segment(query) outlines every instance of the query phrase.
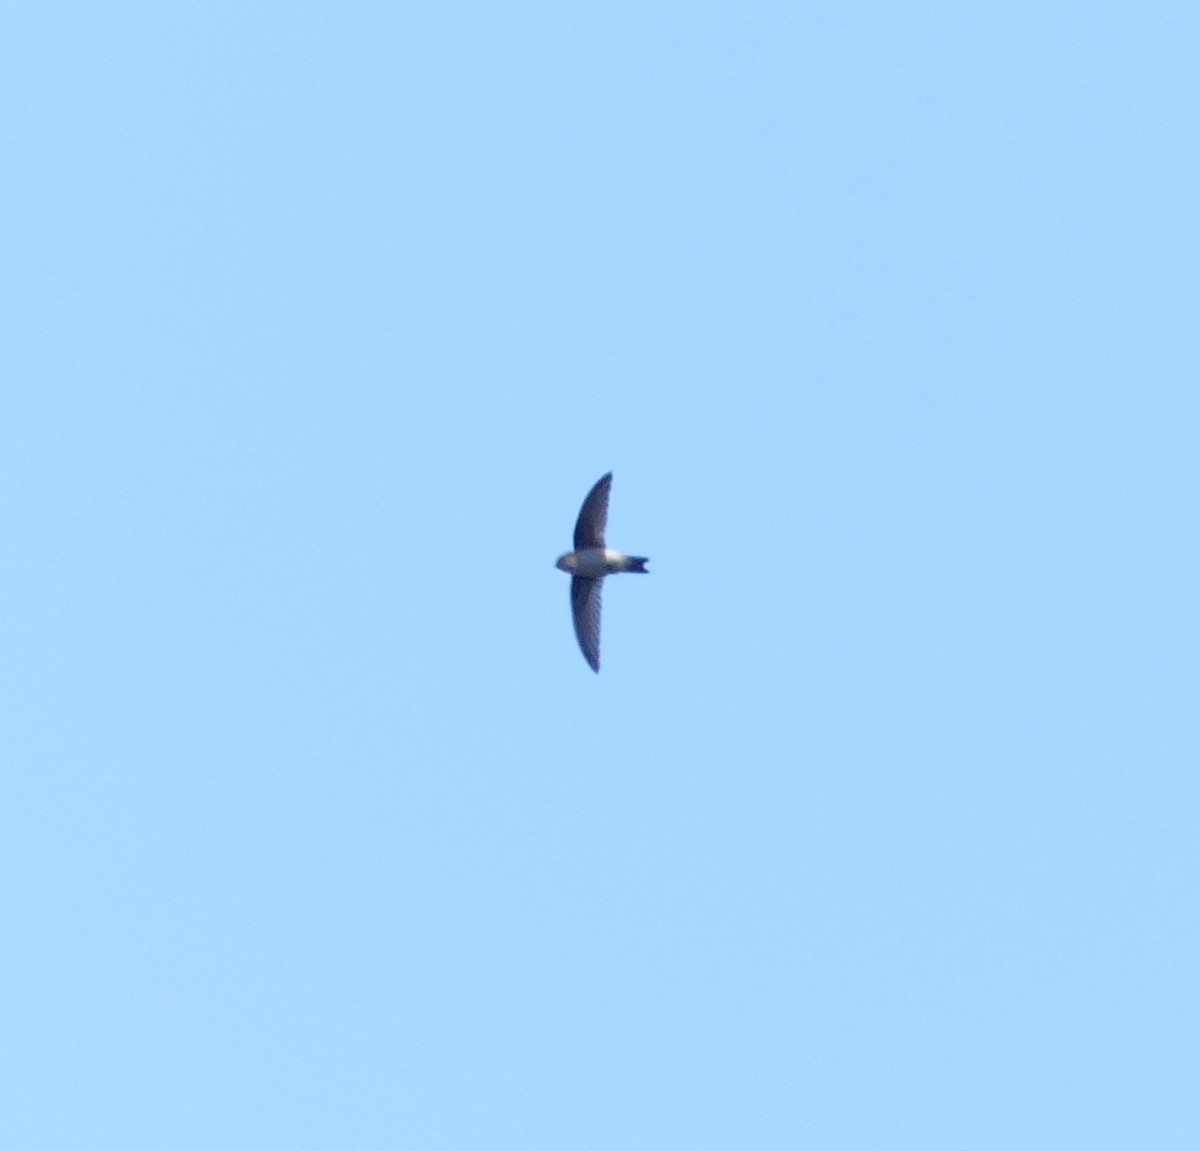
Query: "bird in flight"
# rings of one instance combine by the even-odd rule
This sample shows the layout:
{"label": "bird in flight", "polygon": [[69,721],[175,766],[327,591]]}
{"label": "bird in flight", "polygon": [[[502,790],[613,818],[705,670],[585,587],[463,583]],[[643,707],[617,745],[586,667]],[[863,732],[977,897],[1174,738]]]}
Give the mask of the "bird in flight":
{"label": "bird in flight", "polygon": [[584,657],[593,670],[598,673],[600,668],[601,587],[605,576],[621,572],[647,573],[648,557],[626,555],[605,547],[605,532],[612,475],[610,471],[595,483],[583,503],[574,530],[574,550],[559,557],[556,563],[557,568],[572,575],[570,595],[575,634]]}

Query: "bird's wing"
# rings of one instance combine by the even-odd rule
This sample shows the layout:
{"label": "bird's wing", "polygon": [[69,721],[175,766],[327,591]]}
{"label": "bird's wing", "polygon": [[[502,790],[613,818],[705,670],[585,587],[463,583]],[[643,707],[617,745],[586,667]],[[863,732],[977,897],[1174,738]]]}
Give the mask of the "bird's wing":
{"label": "bird's wing", "polygon": [[574,629],[581,650],[587,662],[595,672],[599,671],[600,657],[601,587],[603,580],[574,576],[571,581],[571,600]]}
{"label": "bird's wing", "polygon": [[574,535],[574,547],[577,551],[592,548],[603,548],[608,509],[609,496],[612,480],[612,473],[608,472],[591,489],[584,501],[575,526]]}

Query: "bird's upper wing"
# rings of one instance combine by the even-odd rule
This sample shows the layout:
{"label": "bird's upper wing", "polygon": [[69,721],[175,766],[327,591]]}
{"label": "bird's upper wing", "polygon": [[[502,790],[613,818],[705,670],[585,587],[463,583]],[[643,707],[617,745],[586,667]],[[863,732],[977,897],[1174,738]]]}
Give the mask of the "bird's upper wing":
{"label": "bird's upper wing", "polygon": [[603,580],[574,576],[571,581],[570,593],[575,634],[584,657],[595,672],[599,671],[600,659],[601,587]]}
{"label": "bird's upper wing", "polygon": [[603,548],[608,509],[609,496],[612,480],[612,473],[608,472],[591,489],[584,501],[575,526],[574,535],[574,546],[576,551],[591,548]]}

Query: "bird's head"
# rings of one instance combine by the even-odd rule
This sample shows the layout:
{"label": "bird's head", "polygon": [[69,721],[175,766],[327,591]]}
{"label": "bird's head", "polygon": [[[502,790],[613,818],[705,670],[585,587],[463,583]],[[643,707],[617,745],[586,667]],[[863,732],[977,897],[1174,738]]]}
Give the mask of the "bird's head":
{"label": "bird's head", "polygon": [[569,553],[562,554],[557,560],[555,566],[560,570],[566,572],[574,572],[576,562],[574,553]]}

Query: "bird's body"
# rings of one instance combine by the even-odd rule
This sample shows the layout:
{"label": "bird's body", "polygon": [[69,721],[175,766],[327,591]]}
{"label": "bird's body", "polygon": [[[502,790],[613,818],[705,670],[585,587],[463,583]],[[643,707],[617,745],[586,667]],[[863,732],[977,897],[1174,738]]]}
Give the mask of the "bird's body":
{"label": "bird's body", "polygon": [[632,556],[607,548],[604,538],[612,476],[610,471],[595,484],[585,499],[575,526],[573,551],[560,556],[556,564],[559,569],[572,575],[571,588],[572,613],[576,636],[585,658],[594,671],[599,672],[600,642],[601,587],[604,577],[621,572],[646,573],[647,557]]}
{"label": "bird's body", "polygon": [[644,570],[638,565],[647,562],[646,557],[631,557],[607,548],[590,548],[566,554],[559,559],[557,565],[560,569],[582,578],[599,578],[620,572]]}

